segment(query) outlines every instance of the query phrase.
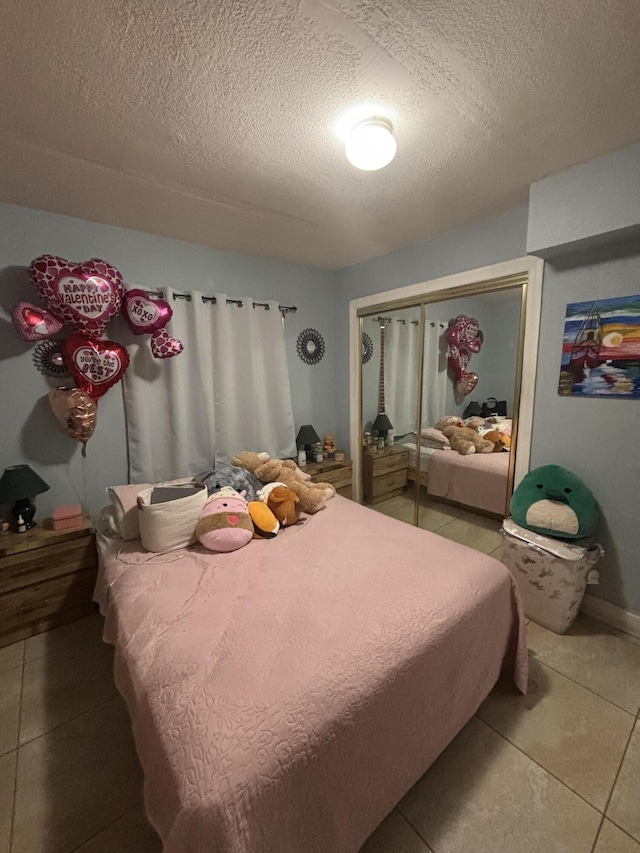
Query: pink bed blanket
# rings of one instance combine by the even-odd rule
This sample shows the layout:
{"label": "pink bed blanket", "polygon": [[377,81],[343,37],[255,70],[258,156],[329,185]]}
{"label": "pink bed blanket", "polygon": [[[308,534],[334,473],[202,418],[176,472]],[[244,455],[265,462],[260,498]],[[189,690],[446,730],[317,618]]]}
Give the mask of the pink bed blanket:
{"label": "pink bed blanket", "polygon": [[141,552],[139,544],[113,540],[102,548],[98,598],[106,618],[105,639],[115,646],[115,680],[127,703],[145,778],[147,815],[171,853],[353,853],[475,712],[505,667],[521,691],[526,691],[527,663],[523,615],[508,570],[495,559],[336,496],[317,514],[271,540],[254,540],[238,552],[216,555],[199,547],[162,556]]}
{"label": "pink bed blanket", "polygon": [[497,453],[462,455],[456,452],[437,452],[431,457],[427,490],[429,494],[504,516],[506,508],[509,462],[510,454],[505,452]]}

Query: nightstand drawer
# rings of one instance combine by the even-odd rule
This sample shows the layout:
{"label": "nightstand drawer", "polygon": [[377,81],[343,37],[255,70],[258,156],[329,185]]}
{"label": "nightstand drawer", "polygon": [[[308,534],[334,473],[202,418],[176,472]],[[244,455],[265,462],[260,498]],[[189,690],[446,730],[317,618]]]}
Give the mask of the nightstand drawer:
{"label": "nightstand drawer", "polygon": [[93,609],[92,596],[96,578],[96,568],[78,571],[8,592],[0,597],[0,645],[4,644],[2,639],[9,635],[13,637],[13,642],[21,636],[29,636],[38,632],[38,625],[52,617],[62,621],[69,621],[64,614],[74,609],[89,612]]}
{"label": "nightstand drawer", "polygon": [[373,471],[373,476],[376,477],[390,473],[394,471],[399,471],[407,468],[408,464],[408,453],[395,453],[388,455],[382,455],[376,458],[375,453],[371,455]]}
{"label": "nightstand drawer", "polygon": [[0,563],[0,593],[39,583],[49,579],[87,569],[95,569],[97,565],[97,555],[94,535],[92,535],[18,553]]}
{"label": "nightstand drawer", "polygon": [[343,467],[332,471],[328,471],[323,474],[319,474],[313,477],[312,481],[316,482],[319,481],[328,483],[334,486],[337,491],[342,488],[351,485],[352,477],[351,465],[349,463],[348,467]]}
{"label": "nightstand drawer", "polygon": [[400,471],[395,471],[383,475],[374,477],[372,483],[371,497],[374,499],[380,496],[404,487],[407,483],[407,470],[405,465],[404,469]]}

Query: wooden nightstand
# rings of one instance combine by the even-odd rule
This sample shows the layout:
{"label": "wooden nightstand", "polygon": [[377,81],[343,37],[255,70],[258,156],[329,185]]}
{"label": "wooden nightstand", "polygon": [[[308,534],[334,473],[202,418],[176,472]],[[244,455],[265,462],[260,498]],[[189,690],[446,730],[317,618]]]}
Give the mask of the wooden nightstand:
{"label": "wooden nightstand", "polygon": [[97,572],[97,555],[94,530],[90,518],[85,518],[84,525],[73,529],[54,531],[41,521],[38,526],[24,533],[9,532],[0,535],[0,647],[87,615],[95,610],[92,598]]}
{"label": "wooden nightstand", "polygon": [[364,498],[367,503],[376,503],[401,494],[407,485],[408,463],[408,449],[398,446],[394,446],[378,450],[372,453],[364,452],[363,457]]}
{"label": "wooden nightstand", "polygon": [[352,462],[349,460],[338,461],[332,460],[325,460],[322,462],[312,463],[301,469],[311,475],[312,482],[324,482],[333,485],[337,493],[348,498],[352,498]]}

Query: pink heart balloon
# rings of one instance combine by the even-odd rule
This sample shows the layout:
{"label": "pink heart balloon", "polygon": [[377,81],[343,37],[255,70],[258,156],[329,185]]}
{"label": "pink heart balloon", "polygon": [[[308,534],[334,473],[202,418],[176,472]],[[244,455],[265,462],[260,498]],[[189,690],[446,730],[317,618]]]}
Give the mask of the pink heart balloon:
{"label": "pink heart balloon", "polygon": [[107,340],[86,338],[86,336],[76,333],[66,340],[63,345],[63,354],[65,365],[78,387],[95,399],[102,395],[121,379],[129,364],[129,356],[127,350],[119,343]]}
{"label": "pink heart balloon", "polygon": [[62,323],[46,310],[29,302],[19,301],[14,306],[12,312],[12,322],[19,336],[26,341],[36,341],[46,339],[57,333],[62,327]]}
{"label": "pink heart balloon", "polygon": [[59,320],[72,326],[79,333],[90,336],[103,335],[110,318],[120,312],[123,295],[122,277],[119,271],[105,261],[95,258],[85,262],[76,263],[51,255],[42,255],[29,265],[29,275],[52,314]]}
{"label": "pink heart balloon", "polygon": [[167,330],[163,328],[153,333],[151,340],[151,349],[153,357],[161,359],[174,357],[182,352],[184,348],[182,342],[177,339],[173,338],[168,334]]}
{"label": "pink heart balloon", "polygon": [[173,315],[172,309],[166,301],[151,299],[143,289],[132,289],[124,293],[124,313],[131,331],[137,335],[155,332],[165,327]]}

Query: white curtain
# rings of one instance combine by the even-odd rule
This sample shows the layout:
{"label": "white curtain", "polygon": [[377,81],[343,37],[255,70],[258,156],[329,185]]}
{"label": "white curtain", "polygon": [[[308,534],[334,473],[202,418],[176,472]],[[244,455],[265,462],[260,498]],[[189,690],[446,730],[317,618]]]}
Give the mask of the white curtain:
{"label": "white curtain", "polygon": [[[420,352],[419,325],[408,321],[403,323],[394,319],[385,329],[385,388],[386,410],[397,437],[415,431],[419,374],[419,360]],[[437,421],[445,415],[447,380],[446,350],[441,339],[445,324],[429,320],[425,327],[425,341],[422,409],[422,427],[434,426]]]}
{"label": "white curtain", "polygon": [[426,321],[425,326],[425,340],[423,386],[422,427],[433,427],[446,413],[447,370],[446,347],[443,340],[443,334],[446,327],[446,323],[439,321]]}
{"label": "white curtain", "polygon": [[131,362],[124,379],[124,395],[127,424],[130,482],[154,482],[197,473],[231,457],[241,450],[266,451],[278,458],[293,457],[296,453],[290,386],[281,316],[277,302],[269,302],[269,310],[253,306],[253,299],[242,298],[242,306],[227,303],[226,294],[216,294],[216,302],[203,302],[203,294],[191,290],[190,300],[173,298],[173,289],[165,288],[165,297],[173,309],[173,316],[167,327],[169,334],[183,342],[185,350],[177,357],[161,360],[152,358],[149,336],[138,337],[130,348]]}
{"label": "white curtain", "polygon": [[400,322],[394,319],[385,329],[385,389],[386,411],[397,437],[415,431],[417,403],[419,357],[420,353],[419,326],[409,321]]}

